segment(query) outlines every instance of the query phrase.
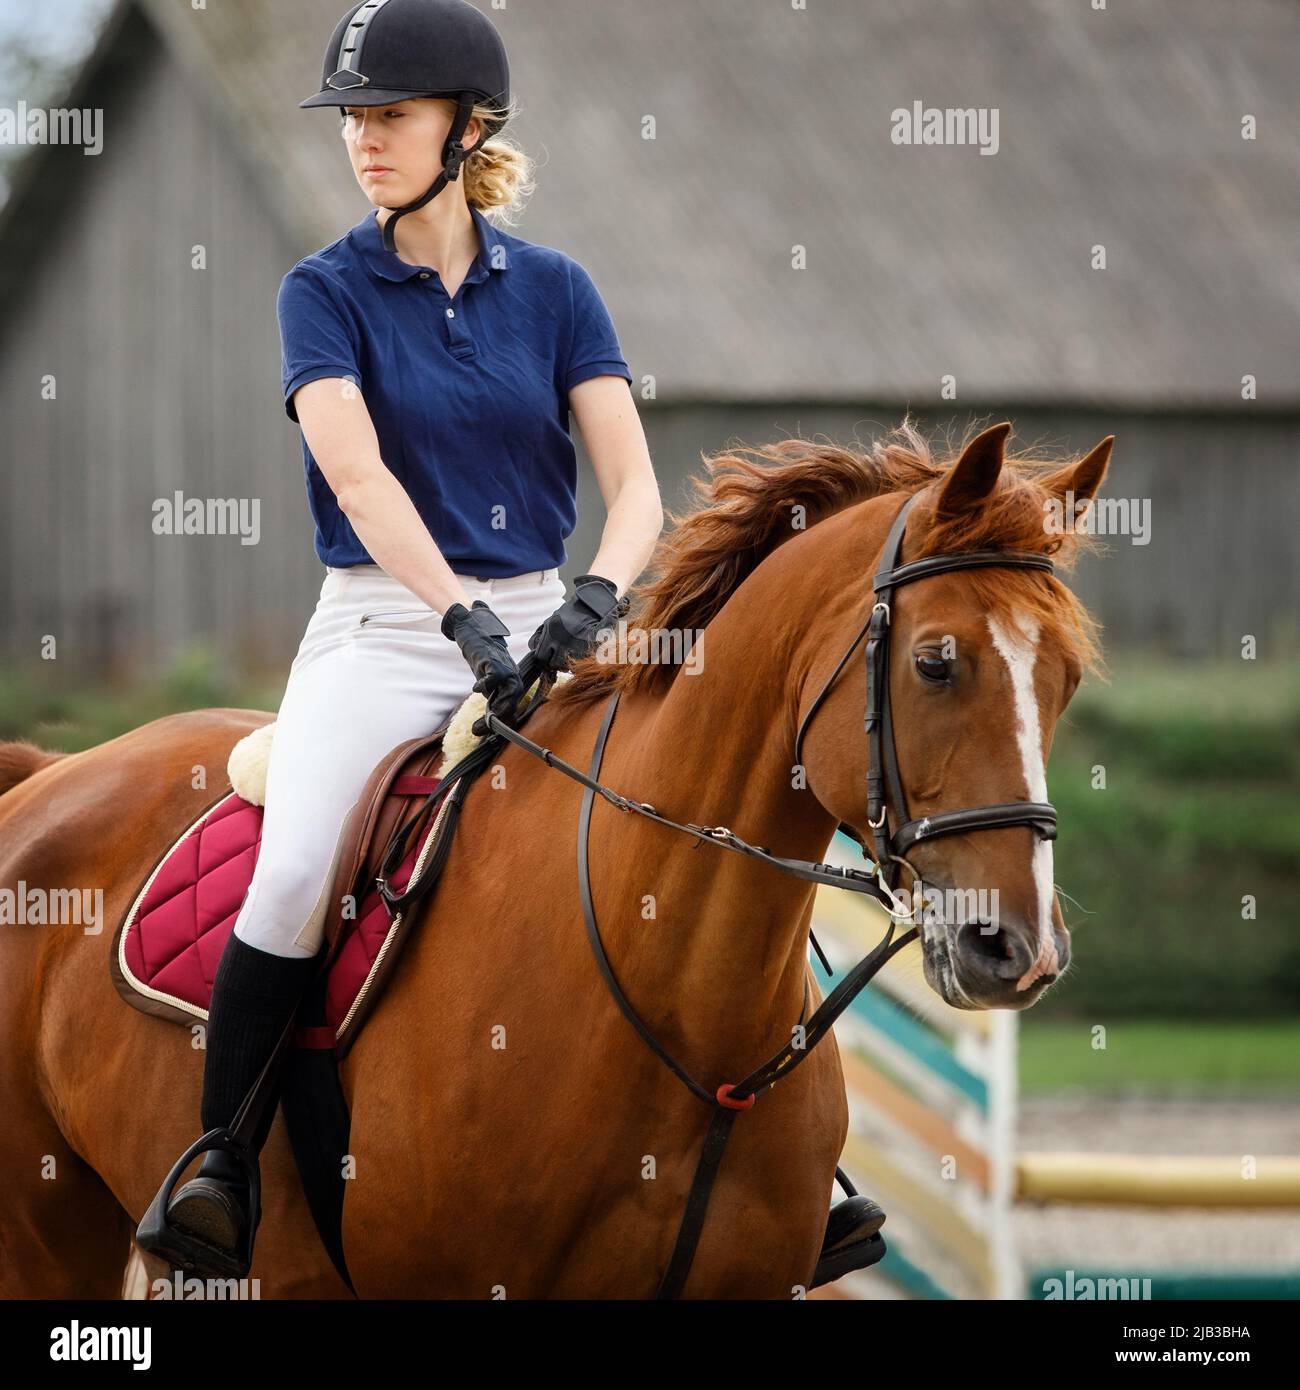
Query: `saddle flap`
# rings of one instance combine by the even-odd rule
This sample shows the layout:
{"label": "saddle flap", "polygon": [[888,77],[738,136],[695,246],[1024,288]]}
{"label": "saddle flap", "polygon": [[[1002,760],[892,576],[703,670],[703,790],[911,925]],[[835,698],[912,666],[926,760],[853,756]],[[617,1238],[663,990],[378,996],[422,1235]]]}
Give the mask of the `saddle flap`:
{"label": "saddle flap", "polygon": [[[375,882],[386,850],[393,837],[412,822],[419,822],[407,843],[418,844],[431,813],[425,803],[436,782],[436,772],[442,760],[442,738],[447,726],[446,722],[436,732],[401,743],[374,768],[346,820],[341,836],[341,846],[326,932],[330,960],[336,955],[346,921],[354,920],[358,904]],[[345,903],[351,911],[345,918]]]}

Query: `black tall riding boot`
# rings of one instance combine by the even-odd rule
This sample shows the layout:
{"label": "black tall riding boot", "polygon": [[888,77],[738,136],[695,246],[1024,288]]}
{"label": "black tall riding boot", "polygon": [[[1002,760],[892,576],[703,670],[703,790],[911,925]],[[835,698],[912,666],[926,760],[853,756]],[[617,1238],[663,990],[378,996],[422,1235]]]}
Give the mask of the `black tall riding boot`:
{"label": "black tall riding boot", "polygon": [[[204,1132],[231,1126],[238,1109],[270,1057],[318,964],[317,957],[282,957],[249,945],[232,932],[219,963],[208,1018],[201,1116]],[[257,1218],[249,1211],[250,1195],[246,1179],[237,1161],[226,1151],[211,1150],[203,1156],[198,1175],[179,1189],[167,1205],[167,1222],[225,1253],[239,1249],[249,1221]],[[274,1117],[275,1105],[268,1105],[250,1144],[255,1156],[262,1149]]]}

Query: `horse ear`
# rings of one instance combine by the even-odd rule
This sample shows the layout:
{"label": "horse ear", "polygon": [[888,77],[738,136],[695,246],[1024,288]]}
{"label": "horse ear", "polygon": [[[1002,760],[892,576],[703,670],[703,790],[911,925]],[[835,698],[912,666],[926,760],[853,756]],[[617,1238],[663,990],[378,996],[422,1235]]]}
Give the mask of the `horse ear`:
{"label": "horse ear", "polygon": [[1072,492],[1077,508],[1091,501],[1098,491],[1106,475],[1114,441],[1112,434],[1106,437],[1078,462],[1060,470],[1043,479],[1043,485],[1054,495],[1062,500]]}
{"label": "horse ear", "polygon": [[935,506],[935,516],[939,518],[959,516],[980,506],[995,489],[1003,464],[1005,443],[1012,430],[1011,422],[1002,422],[983,431],[968,444],[946,478]]}

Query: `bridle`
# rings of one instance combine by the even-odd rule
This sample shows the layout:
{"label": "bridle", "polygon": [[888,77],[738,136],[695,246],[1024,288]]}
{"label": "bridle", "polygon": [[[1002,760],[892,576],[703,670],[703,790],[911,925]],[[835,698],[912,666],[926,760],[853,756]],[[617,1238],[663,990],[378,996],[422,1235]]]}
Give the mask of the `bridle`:
{"label": "bridle", "polygon": [[[790,1074],[828,1033],[833,1023],[884,964],[919,935],[915,925],[895,940],[895,926],[914,915],[890,885],[890,868],[916,843],[943,835],[1026,825],[1048,840],[1056,837],[1057,813],[1049,803],[1013,802],[940,813],[917,820],[909,820],[893,737],[889,691],[889,640],[894,590],[937,574],[992,567],[1032,569],[1052,574],[1054,565],[1047,556],[1011,551],[978,551],[934,556],[899,566],[908,513],[920,494],[911,495],[897,513],[882,549],[871,614],[799,722],[794,755],[798,765],[804,733],[865,634],[866,647],[868,766],[867,785],[868,820],[874,833],[876,860],[865,870],[782,857],[747,842],[726,827],[679,823],[647,804],[620,794],[598,780],[605,744],[619,704],[619,691],[610,696],[586,775],[518,731],[549,693],[555,673],[539,668],[530,653],[519,666],[526,691],[538,679],[538,693],[511,727],[489,713],[483,715],[492,734],[442,778],[425,803],[430,808],[454,784],[470,781],[488,765],[504,738],[584,786],[577,838],[578,872],[586,931],[598,968],[617,1006],[649,1049],[699,1098],[714,1107],[670,1260],[658,1286],[657,1298],[676,1298],[683,1290],[703,1226],[713,1185],[736,1114],[752,1108],[759,1094]],[[696,1081],[661,1045],[624,995],[603,945],[594,911],[589,868],[589,833],[592,807],[597,793],[621,811],[637,814],[716,846],[759,859],[794,877],[873,896],[889,910],[891,921],[883,939],[842,979],[809,1018],[807,979],[799,1028],[790,1029],[791,1041],[739,1082],[712,1087]],[[386,881],[405,855],[407,837],[423,817],[411,821],[389,844],[377,883],[391,917],[428,892],[437,876],[425,876],[402,892],[392,892]],[[851,1196],[852,1186],[837,1167],[836,1178]],[[833,972],[813,937],[813,943],[829,975]],[[896,829],[888,829],[891,806]]]}
{"label": "bridle", "polygon": [[[1051,803],[1012,802],[955,810],[910,820],[896,753],[890,695],[890,640],[894,590],[935,575],[989,567],[1031,569],[1053,574],[1054,562],[1044,554],[996,550],[934,555],[901,566],[899,562],[908,516],[921,493],[913,493],[897,513],[882,549],[879,570],[873,580],[875,602],[867,621],[804,714],[795,739],[795,764],[799,766],[805,731],[865,633],[868,638],[865,652],[867,697],[864,725],[868,738],[867,804],[880,885],[893,897],[897,885],[892,883],[890,865],[900,863],[916,874],[905,855],[916,843],[946,835],[1027,825],[1045,840],[1056,839],[1057,813]],[[888,828],[891,806],[895,829]],[[839,827],[857,839],[849,826]]]}

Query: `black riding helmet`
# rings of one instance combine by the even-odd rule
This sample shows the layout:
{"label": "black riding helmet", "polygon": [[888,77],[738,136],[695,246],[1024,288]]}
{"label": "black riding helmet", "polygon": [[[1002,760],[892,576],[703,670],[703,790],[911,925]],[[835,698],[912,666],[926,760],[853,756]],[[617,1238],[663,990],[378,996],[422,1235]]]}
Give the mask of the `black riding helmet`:
{"label": "black riding helmet", "polygon": [[457,99],[458,107],[442,153],[443,170],[427,192],[407,205],[387,209],[395,214],[383,225],[385,248],[395,253],[394,228],[399,217],[428,203],[457,177],[465,157],[503,127],[506,119],[496,120],[469,152],[460,142],[476,101],[505,109],[509,101],[509,72],[504,44],[492,21],[466,0],[362,0],[340,19],[326,49],[320,92],[298,104],[302,107],[329,106],[375,106],[417,97],[439,96]]}

